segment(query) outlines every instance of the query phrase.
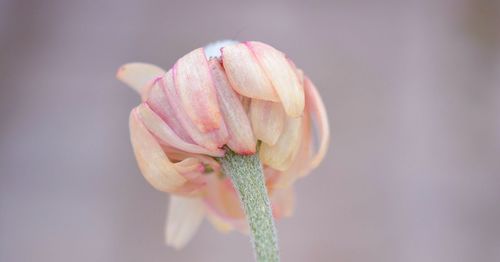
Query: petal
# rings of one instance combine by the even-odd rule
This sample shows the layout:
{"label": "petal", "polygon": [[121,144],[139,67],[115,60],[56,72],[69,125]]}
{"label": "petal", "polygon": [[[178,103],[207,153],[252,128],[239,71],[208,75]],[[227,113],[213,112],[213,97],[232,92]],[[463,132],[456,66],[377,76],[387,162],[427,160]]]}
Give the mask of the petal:
{"label": "petal", "polygon": [[214,84],[211,78],[206,57],[202,48],[198,48],[178,60],[173,69],[175,86],[180,98],[181,103],[187,114],[201,132],[206,132],[211,131],[219,128],[222,121],[222,117],[220,113],[216,94]]}
{"label": "petal", "polygon": [[274,185],[277,188],[287,188],[291,186],[296,180],[302,176],[306,175],[311,169],[312,149],[313,143],[312,145],[311,123],[308,115],[306,113],[303,117],[303,133],[301,137],[302,141],[299,149],[297,154],[294,158],[292,165],[285,171],[283,171],[278,180]]}
{"label": "petal", "polygon": [[223,156],[224,152],[222,150],[212,151],[208,150],[205,148],[185,141],[180,138],[146,103],[143,103],[137,107],[137,114],[139,118],[147,129],[157,137],[163,143],[181,150],[192,153],[199,154],[203,154],[215,156]]}
{"label": "petal", "polygon": [[315,119],[318,126],[319,132],[319,147],[317,153],[313,157],[311,163],[311,168],[317,167],[324,157],[327,151],[330,138],[330,133],[327,115],[325,107],[321,98],[316,88],[309,78],[305,77],[304,85],[307,103],[307,110]]}
{"label": "petal", "polygon": [[288,169],[297,153],[300,146],[302,133],[303,133],[302,122],[302,118],[294,118],[288,117],[286,121],[283,134],[279,138],[277,142],[273,146],[262,142],[260,153],[260,157],[264,164],[266,164],[273,168],[278,170],[283,171]]}
{"label": "petal", "polygon": [[216,228],[222,231],[228,231],[232,229],[235,229],[242,232],[248,232],[248,225],[237,194],[232,185],[231,181],[227,178],[222,178],[219,176],[210,176],[208,182],[203,200],[209,218]]}
{"label": "petal", "polygon": [[116,75],[117,79],[128,85],[135,90],[142,96],[144,100],[147,95],[148,91],[148,87],[152,80],[159,76],[164,75],[165,71],[159,67],[151,64],[143,63],[129,63],[120,67]]}
{"label": "petal", "polygon": [[228,141],[228,133],[224,121],[221,121],[219,128],[205,133],[199,130],[191,120],[181,105],[180,102],[179,96],[174,85],[172,70],[167,72],[163,81],[159,81],[160,84],[165,92],[167,100],[174,112],[176,119],[178,119],[183,128],[192,139],[196,143],[212,151],[219,151],[222,146]]}
{"label": "petal", "polygon": [[232,87],[240,94],[244,96],[254,98],[271,101],[279,101],[279,98],[273,87],[271,82],[263,71],[251,50],[244,44],[237,44],[224,47],[222,50],[222,59],[225,70]]}
{"label": "petal", "polygon": [[168,100],[165,93],[163,86],[164,77],[155,80],[149,96],[147,102],[150,107],[171,129],[183,140],[189,143],[195,143],[191,137],[183,127],[183,126],[177,115],[175,106],[180,106],[175,104],[171,104]]}
{"label": "petal", "polygon": [[177,249],[184,247],[194,235],[204,218],[204,211],[202,201],[198,198],[190,198],[174,196],[170,196],[170,202],[168,210],[165,232],[165,236],[166,244]]}
{"label": "petal", "polygon": [[287,117],[281,104],[272,102],[255,99],[253,99],[250,106],[250,116],[254,133],[256,138],[264,142],[269,145],[274,145],[282,133],[285,125],[285,121]]}
{"label": "petal", "polygon": [[285,217],[289,217],[293,214],[294,204],[294,193],[292,187],[287,187],[289,188],[277,189],[275,190],[270,198],[271,198],[273,213],[274,217],[277,219]]}
{"label": "petal", "polygon": [[180,189],[187,181],[184,177],[177,172],[173,164],[169,160],[156,140],[148,131],[139,120],[137,115],[136,108],[131,112],[130,119],[130,124],[131,140],[135,155],[141,172],[148,182],[155,188],[160,191],[167,192],[174,192]]}
{"label": "petal", "polygon": [[215,85],[221,111],[222,114],[229,133],[229,137],[228,146],[234,151],[240,154],[251,154],[255,153],[256,147],[256,143],[248,117],[236,93],[231,88],[223,68],[218,60],[213,59],[209,61],[209,66]]}
{"label": "petal", "polygon": [[304,100],[304,90],[294,69],[287,59],[284,54],[270,46],[259,42],[247,42],[246,45],[252,50],[264,71],[269,78],[280,99],[287,114],[292,117],[297,117],[302,115],[304,108],[305,101]]}

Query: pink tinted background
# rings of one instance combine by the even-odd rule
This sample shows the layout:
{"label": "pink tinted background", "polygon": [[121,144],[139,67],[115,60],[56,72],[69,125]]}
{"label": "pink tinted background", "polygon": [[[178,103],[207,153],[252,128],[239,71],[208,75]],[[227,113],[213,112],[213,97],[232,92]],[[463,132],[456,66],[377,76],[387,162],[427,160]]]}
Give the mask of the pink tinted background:
{"label": "pink tinted background", "polygon": [[328,109],[333,139],[325,162],[310,176],[296,184],[297,199],[295,216],[278,223],[282,261],[379,261],[383,262],[416,261],[500,261],[500,5],[498,1],[477,0],[351,1],[132,1],[70,1],[0,0],[0,261],[254,261],[247,237],[234,233],[222,235],[205,222],[191,243],[180,252],[163,246],[163,228],[167,197],[151,188],[138,172],[128,138],[128,113],[139,101],[138,96],[114,78],[115,70],[124,62],[143,61],[169,67],[182,55],[195,48],[218,39],[262,40],[286,52],[316,82]]}

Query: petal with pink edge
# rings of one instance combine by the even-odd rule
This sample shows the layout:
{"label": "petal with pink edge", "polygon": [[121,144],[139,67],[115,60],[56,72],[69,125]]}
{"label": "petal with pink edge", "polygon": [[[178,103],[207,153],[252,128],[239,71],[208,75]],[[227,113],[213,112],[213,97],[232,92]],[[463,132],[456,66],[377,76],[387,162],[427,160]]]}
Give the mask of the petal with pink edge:
{"label": "petal with pink edge", "polygon": [[222,121],[214,85],[210,73],[206,57],[202,48],[199,48],[180,58],[174,66],[173,72],[175,87],[179,95],[181,103],[187,114],[201,132],[205,132],[212,131],[219,128]]}
{"label": "petal with pink edge", "polygon": [[222,58],[223,64],[232,87],[240,94],[244,96],[258,99],[278,102],[279,98],[270,81],[260,66],[251,50],[244,44],[237,44],[224,47],[222,50]]}
{"label": "petal with pink edge", "polygon": [[205,148],[185,141],[180,138],[146,103],[143,103],[136,108],[138,116],[147,129],[157,137],[161,142],[165,144],[179,149],[188,152],[198,154],[203,154],[221,157],[225,153],[221,150],[211,151]]}
{"label": "petal with pink edge", "polygon": [[250,122],[237,94],[232,90],[223,68],[218,60],[213,59],[209,61],[209,66],[215,85],[222,114],[229,133],[229,140],[227,144],[231,149],[239,154],[247,155],[255,153],[256,149],[256,141],[253,134]]}
{"label": "petal with pink edge", "polygon": [[270,80],[283,105],[285,112],[292,117],[298,117],[303,114],[305,101],[304,100],[304,90],[294,69],[287,59],[284,54],[270,46],[259,42],[247,42],[246,44],[254,53],[260,65]]}
{"label": "petal with pink edge", "polygon": [[167,101],[173,110],[175,116],[179,121],[185,131],[192,139],[196,143],[212,151],[219,151],[222,146],[228,142],[228,132],[224,121],[221,121],[219,128],[205,133],[199,130],[189,117],[180,103],[180,98],[174,85],[172,69],[165,74],[165,78],[159,82],[166,94]]}
{"label": "petal with pink edge", "polygon": [[168,209],[165,231],[165,240],[167,245],[179,249],[185,246],[194,235],[203,220],[205,214],[202,202],[199,198],[190,198],[174,196],[170,196],[170,203]]}

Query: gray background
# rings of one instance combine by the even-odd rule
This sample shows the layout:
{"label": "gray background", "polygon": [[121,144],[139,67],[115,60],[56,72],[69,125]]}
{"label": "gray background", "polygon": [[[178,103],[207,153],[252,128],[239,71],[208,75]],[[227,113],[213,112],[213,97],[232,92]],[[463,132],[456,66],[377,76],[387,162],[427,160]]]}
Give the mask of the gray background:
{"label": "gray background", "polygon": [[298,182],[296,189],[298,195],[295,216],[278,223],[282,261],[440,261],[500,261],[500,1],[475,0],[355,1],[135,1],[131,0],[99,1],[0,0],[0,261],[254,261],[246,236],[235,233],[221,235],[206,222],[191,243],[180,252],[163,246],[163,228],[167,197],[151,188],[138,172],[129,142],[127,121],[129,110],[139,102],[138,96],[114,78],[116,69],[125,62],[144,61],[168,67],[179,57],[193,49],[218,39],[258,40],[266,42],[286,52],[315,81],[328,109],[332,132],[332,143],[324,163],[308,178]]}

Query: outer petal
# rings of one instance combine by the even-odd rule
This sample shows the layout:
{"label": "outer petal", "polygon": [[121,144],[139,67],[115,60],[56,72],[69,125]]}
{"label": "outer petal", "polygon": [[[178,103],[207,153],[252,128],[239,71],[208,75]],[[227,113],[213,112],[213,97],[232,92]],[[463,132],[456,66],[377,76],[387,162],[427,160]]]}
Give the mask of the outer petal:
{"label": "outer petal", "polygon": [[246,44],[254,53],[264,71],[271,81],[282,103],[287,114],[292,117],[297,117],[302,115],[304,108],[305,101],[304,100],[304,90],[294,69],[287,59],[284,54],[270,46],[259,42],[247,42]]}
{"label": "outer petal", "polygon": [[187,142],[183,140],[149,107],[146,103],[143,103],[136,108],[138,116],[147,129],[155,135],[163,143],[187,152],[198,154],[203,154],[215,156],[223,156],[224,152],[222,150],[212,151],[198,145]]}
{"label": "outer petal", "polygon": [[274,145],[277,141],[281,134],[282,134],[287,116],[286,115],[281,104],[262,100],[253,99],[250,106],[250,117],[254,133],[257,138],[262,141],[269,145]]}
{"label": "outer petal", "polygon": [[273,87],[271,82],[263,71],[251,50],[244,44],[237,44],[224,47],[222,50],[222,58],[224,67],[227,73],[228,78],[233,88],[240,94],[244,96],[254,98],[271,101],[279,101],[279,98]]}
{"label": "outer petal", "polygon": [[177,249],[183,248],[196,232],[199,226],[203,220],[204,214],[203,204],[199,198],[192,198],[178,197],[172,195],[170,198],[170,204],[168,210],[165,232],[165,236],[166,244]]}
{"label": "outer petal", "polygon": [[300,146],[302,133],[303,133],[302,122],[302,118],[294,118],[288,117],[285,126],[283,133],[278,140],[275,145],[269,145],[265,143],[261,144],[260,157],[265,165],[266,164],[273,168],[278,170],[283,171],[288,169],[297,153]]}
{"label": "outer petal", "polygon": [[231,88],[224,71],[218,60],[213,59],[209,61],[209,66],[215,85],[222,114],[229,133],[229,137],[228,146],[234,151],[240,154],[251,154],[255,153],[256,147],[256,143],[248,117],[236,93]]}
{"label": "outer petal", "polygon": [[200,131],[190,119],[180,104],[180,100],[175,87],[174,89],[174,83],[173,78],[172,71],[168,71],[164,77],[163,81],[159,81],[159,83],[165,91],[168,102],[172,108],[176,117],[179,121],[183,128],[196,143],[210,150],[214,151],[218,151],[223,145],[227,143],[229,137],[225,123],[222,120],[219,128],[205,133]]}
{"label": "outer petal", "polygon": [[206,58],[203,49],[199,48],[180,58],[174,66],[174,82],[182,104],[184,109],[189,117],[193,121],[200,131],[205,132],[211,131],[219,128],[222,121],[222,117],[219,110],[217,98],[213,81],[212,81]]}
{"label": "outer petal", "polygon": [[319,146],[318,151],[313,157],[311,163],[311,168],[317,167],[324,157],[327,151],[330,138],[330,133],[327,115],[323,102],[317,90],[312,82],[306,76],[304,85],[307,103],[307,109],[310,114],[314,117],[318,125],[319,131]]}
{"label": "outer petal", "polygon": [[119,80],[128,85],[138,92],[142,97],[144,101],[149,90],[150,84],[152,80],[159,76],[164,75],[165,71],[159,67],[151,64],[143,63],[129,63],[120,67],[118,71],[116,76]]}
{"label": "outer petal", "polygon": [[130,116],[130,123],[131,141],[138,164],[142,174],[150,184],[158,190],[166,192],[176,192],[186,184],[187,180],[177,172],[173,164],[169,160],[158,143],[138,119],[137,114],[134,109]]}

